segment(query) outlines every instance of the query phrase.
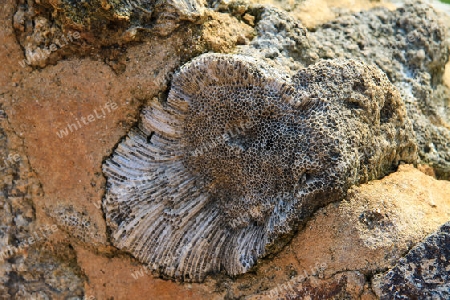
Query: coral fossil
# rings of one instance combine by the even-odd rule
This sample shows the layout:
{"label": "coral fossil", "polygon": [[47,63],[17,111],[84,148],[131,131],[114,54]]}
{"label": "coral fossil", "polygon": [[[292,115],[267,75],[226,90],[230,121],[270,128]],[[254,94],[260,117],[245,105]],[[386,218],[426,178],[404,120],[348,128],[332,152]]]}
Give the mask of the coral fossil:
{"label": "coral fossil", "polygon": [[103,205],[114,246],[130,253],[162,275],[186,281],[202,281],[207,274],[223,270],[232,275],[244,273],[255,264],[258,258],[278,250],[289,241],[295,231],[317,208],[342,197],[349,185],[384,176],[401,161],[412,162],[416,159],[416,147],[410,124],[398,93],[379,69],[351,60],[326,61],[302,70],[291,78],[255,59],[238,55],[205,54],[182,67],[174,78],[167,102],[154,101],[143,110],[139,128],[133,129],[104,164],[104,172],[107,177],[107,191]]}

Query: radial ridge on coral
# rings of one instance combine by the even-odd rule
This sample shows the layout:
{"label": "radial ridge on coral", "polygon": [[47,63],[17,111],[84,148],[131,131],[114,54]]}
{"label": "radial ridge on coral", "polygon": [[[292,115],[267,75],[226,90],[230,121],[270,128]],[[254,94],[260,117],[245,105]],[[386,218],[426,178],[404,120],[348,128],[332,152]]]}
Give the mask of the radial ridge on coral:
{"label": "radial ridge on coral", "polygon": [[340,199],[351,185],[382,177],[395,169],[400,162],[415,162],[417,149],[412,128],[397,90],[377,67],[351,60],[334,60],[322,62],[301,70],[293,78],[257,59],[241,55],[205,54],[184,65],[175,76],[166,102],[153,101],[143,109],[140,122],[119,145],[103,167],[107,180],[107,190],[103,205],[113,244],[165,276],[186,281],[202,281],[207,274],[223,271],[231,275],[245,273],[263,256],[278,251],[317,208]]}

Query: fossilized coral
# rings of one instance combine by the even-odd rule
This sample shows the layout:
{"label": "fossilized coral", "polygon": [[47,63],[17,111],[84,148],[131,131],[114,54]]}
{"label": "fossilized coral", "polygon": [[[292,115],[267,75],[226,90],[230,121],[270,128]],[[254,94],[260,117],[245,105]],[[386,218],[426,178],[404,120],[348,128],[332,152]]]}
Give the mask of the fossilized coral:
{"label": "fossilized coral", "polygon": [[394,11],[383,8],[379,8],[349,16],[343,16],[329,23],[321,25],[309,35],[312,56],[318,58],[341,57],[361,60],[369,64],[375,64],[381,68],[399,91],[406,106],[408,116],[413,122],[417,140],[420,163],[432,165],[439,179],[450,179],[450,111],[449,104],[450,90],[443,83],[443,75],[450,53],[448,45],[449,37],[445,24],[430,5],[419,1],[408,3]]}
{"label": "fossilized coral", "polygon": [[[206,54],[185,65],[174,78],[167,102],[153,102],[143,110],[141,126],[131,131],[103,166],[108,182],[103,206],[114,245],[128,252],[164,275],[188,281],[201,281],[207,273],[223,270],[232,275],[244,273],[255,264],[258,258],[277,250],[286,243],[295,231],[317,208],[342,197],[349,185],[384,176],[401,161],[411,162],[416,159],[416,147],[411,126],[406,117],[406,111],[398,93],[378,68],[349,60],[327,61],[301,70],[292,78],[260,61],[244,56],[234,55]],[[213,142],[215,147],[203,147]]]}

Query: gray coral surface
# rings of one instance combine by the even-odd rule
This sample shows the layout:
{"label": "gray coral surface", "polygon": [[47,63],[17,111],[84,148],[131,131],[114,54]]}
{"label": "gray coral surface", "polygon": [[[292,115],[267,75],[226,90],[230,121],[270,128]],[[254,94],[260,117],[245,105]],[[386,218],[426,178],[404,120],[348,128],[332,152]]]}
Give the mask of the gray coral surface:
{"label": "gray coral surface", "polygon": [[167,102],[154,101],[143,110],[141,124],[130,132],[103,166],[107,181],[107,191],[103,204],[113,243],[163,275],[186,281],[202,281],[207,274],[223,270],[232,275],[244,273],[255,265],[258,258],[278,251],[317,208],[341,198],[350,185],[382,177],[396,168],[400,161],[415,162],[417,152],[413,131],[400,95],[384,74],[377,67],[351,60],[325,61],[301,70],[292,77],[260,60],[240,55],[205,54],[186,64],[174,78]]}

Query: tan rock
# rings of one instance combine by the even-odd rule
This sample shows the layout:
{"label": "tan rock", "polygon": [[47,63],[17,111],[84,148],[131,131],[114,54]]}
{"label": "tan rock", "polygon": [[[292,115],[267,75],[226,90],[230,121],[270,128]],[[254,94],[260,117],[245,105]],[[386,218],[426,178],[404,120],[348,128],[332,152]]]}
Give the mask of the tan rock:
{"label": "tan rock", "polygon": [[[88,276],[92,293],[112,278],[122,278],[123,285],[119,281],[108,289],[104,289],[105,293],[122,293],[120,290],[127,286],[129,292],[139,293],[143,290],[154,299],[166,299],[170,290],[177,290],[182,296],[186,287],[191,287],[198,299],[223,299],[225,290],[229,297],[247,296],[251,299],[275,299],[269,295],[294,295],[301,288],[304,297],[314,290],[330,296],[349,295],[355,299],[376,299],[365,277],[390,267],[412,247],[450,218],[450,183],[446,181],[439,181],[421,172],[409,165],[404,165],[395,173],[382,179],[351,189],[346,199],[340,203],[331,204],[317,212],[304,228],[282,252],[269,260],[264,260],[255,268],[254,272],[232,279],[214,276],[202,284],[181,284],[153,279],[151,274],[145,274],[140,280],[150,283],[146,288],[124,277],[132,278],[131,273],[138,271],[143,267],[136,263],[125,262],[121,258],[108,259],[93,254],[81,248],[77,249],[80,264]],[[101,260],[116,272],[114,276],[100,275],[96,268]]]}
{"label": "tan rock", "polygon": [[[46,196],[44,201],[35,204],[40,208],[47,211],[62,224],[68,225],[61,218],[70,218],[71,212],[64,208],[72,205],[75,211],[84,212],[90,220],[90,226],[84,228],[75,221],[68,228],[73,233],[79,228],[80,233],[91,237],[87,241],[106,244],[106,234],[103,217],[100,208],[94,205],[101,199],[103,192],[104,180],[97,165],[106,156],[115,143],[133,121],[132,116],[137,107],[130,105],[129,95],[117,90],[120,84],[111,69],[103,64],[92,62],[66,61],[54,66],[48,67],[42,72],[32,72],[16,90],[11,100],[11,109],[7,110],[11,123],[20,130],[19,134],[24,140],[31,165],[37,172]],[[55,210],[59,211],[52,215]]]}
{"label": "tan rock", "polygon": [[[85,281],[86,297],[125,299],[219,299],[267,293],[303,274],[307,275],[298,287],[314,288],[314,282],[324,290],[335,291],[364,299],[376,299],[364,278],[382,269],[389,267],[410,248],[449,219],[450,182],[436,180],[408,166],[401,167],[399,171],[381,180],[353,188],[346,200],[321,209],[287,246],[275,256],[261,262],[249,273],[237,278],[232,278],[215,275],[202,284],[183,284],[157,279],[147,273],[136,279],[131,275],[144,270],[142,265],[108,246],[103,216],[99,204],[103,195],[105,183],[100,168],[103,158],[109,155],[117,142],[129,129],[136,118],[139,106],[144,102],[155,97],[166,89],[172,73],[181,63],[207,49],[219,52],[230,52],[236,44],[245,44],[254,32],[252,28],[228,14],[212,13],[211,18],[195,33],[190,26],[181,26],[176,33],[164,39],[154,37],[138,45],[129,46],[122,62],[123,69],[113,67],[114,72],[104,62],[75,58],[38,70],[20,66],[20,62],[25,58],[23,49],[18,43],[12,24],[18,1],[8,0],[0,7],[0,116],[6,132],[9,153],[21,153],[19,180],[16,173],[3,176],[1,180],[4,184],[15,185],[12,193],[27,195],[9,197],[12,203],[18,206],[28,203],[27,210],[22,209],[24,217],[13,221],[25,224],[24,219],[30,219],[31,228],[50,223],[47,213],[66,231],[55,234],[46,245],[58,252],[59,245],[69,248],[75,244],[76,258],[62,256],[66,263],[79,266],[84,274],[75,274]],[[296,9],[297,1],[287,1],[293,14],[308,26],[331,20],[336,15],[330,7],[352,7],[355,11],[380,3],[375,1],[349,1],[321,0],[325,7],[307,1]],[[57,133],[93,113],[95,118],[59,139]],[[96,116],[107,102],[117,104],[118,108],[104,113],[105,119]],[[30,277],[30,265],[20,264],[16,269]],[[11,272],[11,265],[1,264],[1,272],[5,279]],[[450,87],[450,64],[447,64],[445,81]],[[15,25],[18,31],[23,27],[19,13]],[[34,249],[33,258],[41,256],[40,248]],[[315,271],[322,263],[326,267],[315,275]],[[13,219],[13,214],[5,210],[6,218]],[[92,42],[94,38],[85,33],[86,40]],[[91,45],[83,44],[81,53]],[[54,277],[61,281],[61,274]]]}
{"label": "tan rock", "polygon": [[[215,52],[220,52],[224,53],[229,52],[234,48],[236,44],[247,44],[253,37],[254,33],[254,29],[250,26],[241,21],[239,21],[228,14],[212,12],[209,13],[212,19],[206,22],[202,25],[203,29],[203,33],[202,38],[206,45],[205,46]],[[243,19],[247,21],[251,26],[253,23],[254,17],[248,14],[246,14]]]}
{"label": "tan rock", "polygon": [[108,258],[96,255],[86,250],[81,247],[77,247],[77,262],[88,278],[85,285],[86,290],[85,293],[87,299],[92,296],[96,299],[165,299],[169,300],[200,299],[198,300],[222,299],[217,295],[213,295],[214,287],[207,284],[181,284],[155,278],[142,266],[129,258]]}
{"label": "tan rock", "polygon": [[[402,165],[398,171],[380,180],[373,181],[350,190],[345,200],[338,204],[331,204],[317,212],[313,218],[293,240],[291,244],[270,263],[262,264],[256,273],[261,276],[276,266],[282,270],[292,264],[291,257],[295,256],[297,263],[294,267],[296,274],[308,275],[309,283],[317,281],[317,288],[340,279],[335,275],[350,270],[357,271],[362,274],[369,275],[393,266],[411,247],[421,241],[424,237],[437,229],[450,218],[450,182],[437,180],[422,173],[410,165]],[[290,277],[285,274],[271,272],[275,276],[263,284],[271,286],[265,294],[275,293],[277,287],[285,285],[297,275]],[[347,283],[341,287],[347,292],[356,287]],[[321,272],[314,272],[320,264],[325,266]],[[357,290],[362,290],[366,283],[363,279]],[[318,280],[316,276],[323,277],[325,281]],[[371,295],[370,289],[365,291],[366,295]]]}

